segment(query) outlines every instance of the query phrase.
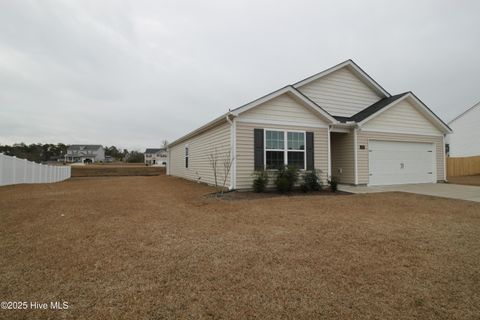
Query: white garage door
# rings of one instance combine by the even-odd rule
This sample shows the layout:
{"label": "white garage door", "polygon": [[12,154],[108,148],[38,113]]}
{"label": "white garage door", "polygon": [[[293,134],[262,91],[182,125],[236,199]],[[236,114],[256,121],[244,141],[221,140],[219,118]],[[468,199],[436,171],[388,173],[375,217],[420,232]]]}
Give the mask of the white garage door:
{"label": "white garage door", "polygon": [[436,182],[435,173],[435,153],[434,144],[428,143],[398,142],[370,140],[368,145],[369,147],[369,185],[386,185],[416,183],[427,183]]}

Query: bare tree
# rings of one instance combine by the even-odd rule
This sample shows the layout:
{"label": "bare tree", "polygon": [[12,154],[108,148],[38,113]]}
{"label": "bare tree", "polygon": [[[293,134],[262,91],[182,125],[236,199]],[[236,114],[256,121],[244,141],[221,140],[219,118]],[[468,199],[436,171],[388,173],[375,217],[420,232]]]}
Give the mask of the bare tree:
{"label": "bare tree", "polygon": [[224,196],[223,195],[224,191],[226,188],[227,179],[232,167],[233,161],[234,160],[229,150],[226,152],[223,158],[223,179],[221,189],[218,185],[218,157],[217,149],[215,148],[213,153],[209,154],[209,161],[213,171],[215,188],[217,189],[217,194],[220,189],[220,195]]}
{"label": "bare tree", "polygon": [[163,140],[162,143],[162,148],[166,149],[168,146],[169,142],[167,140]]}
{"label": "bare tree", "polygon": [[223,195],[224,190],[225,190],[227,178],[231,170],[234,158],[231,156],[231,152],[229,150],[228,153],[227,151],[223,160],[224,173],[224,177],[223,182],[221,193]]}
{"label": "bare tree", "polygon": [[209,160],[213,171],[214,177],[215,188],[218,189],[217,176],[217,161],[218,163],[217,149],[215,148],[213,153],[211,154],[209,154]]}

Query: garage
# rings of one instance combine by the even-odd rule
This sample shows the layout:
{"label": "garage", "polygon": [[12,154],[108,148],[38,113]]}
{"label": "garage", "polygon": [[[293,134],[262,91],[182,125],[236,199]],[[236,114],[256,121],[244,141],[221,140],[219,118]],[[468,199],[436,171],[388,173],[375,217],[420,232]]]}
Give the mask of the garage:
{"label": "garage", "polygon": [[435,161],[435,147],[433,143],[425,143],[375,140],[369,140],[368,146],[369,148],[369,185],[387,185],[417,183],[429,183],[436,182]]}

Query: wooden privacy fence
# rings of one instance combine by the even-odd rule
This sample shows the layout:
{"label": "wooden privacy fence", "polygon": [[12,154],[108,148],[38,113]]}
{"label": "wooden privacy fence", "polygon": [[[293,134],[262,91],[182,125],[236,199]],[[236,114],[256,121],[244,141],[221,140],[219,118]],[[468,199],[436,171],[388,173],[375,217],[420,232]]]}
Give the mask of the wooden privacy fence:
{"label": "wooden privacy fence", "polygon": [[0,152],[0,186],[27,183],[50,183],[62,181],[71,177],[71,168],[68,166],[54,166],[38,164],[27,160],[5,155]]}
{"label": "wooden privacy fence", "polygon": [[451,157],[447,158],[447,176],[453,177],[454,176],[458,176],[473,175],[480,174],[480,156],[475,156],[471,157]]}

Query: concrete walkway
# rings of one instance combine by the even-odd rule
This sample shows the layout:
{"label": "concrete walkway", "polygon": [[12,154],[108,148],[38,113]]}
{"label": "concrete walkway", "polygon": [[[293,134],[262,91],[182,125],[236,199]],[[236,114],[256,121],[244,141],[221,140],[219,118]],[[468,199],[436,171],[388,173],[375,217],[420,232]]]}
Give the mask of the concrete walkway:
{"label": "concrete walkway", "polygon": [[354,193],[365,193],[388,192],[403,192],[420,194],[441,197],[464,200],[480,202],[480,186],[470,186],[453,184],[443,183],[439,183],[435,184],[411,184],[401,185],[379,186],[373,186],[369,187],[365,186],[338,185],[338,189],[342,191]]}

